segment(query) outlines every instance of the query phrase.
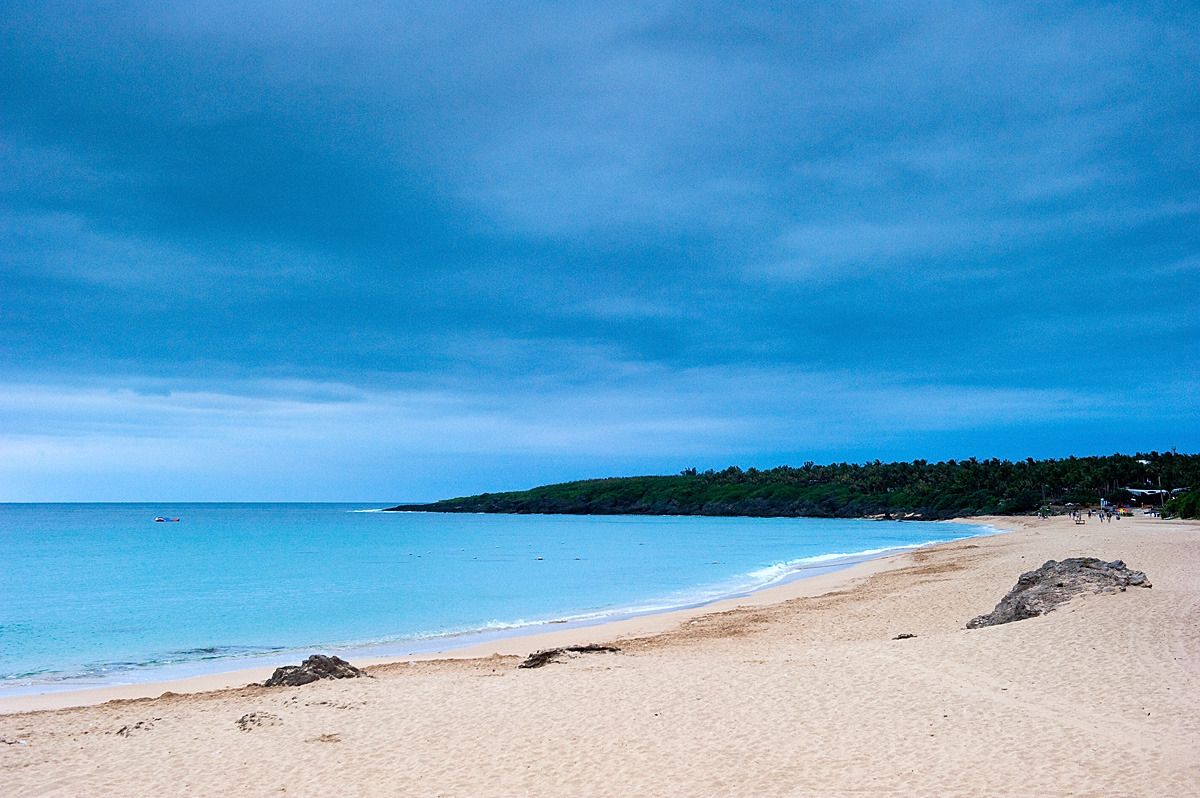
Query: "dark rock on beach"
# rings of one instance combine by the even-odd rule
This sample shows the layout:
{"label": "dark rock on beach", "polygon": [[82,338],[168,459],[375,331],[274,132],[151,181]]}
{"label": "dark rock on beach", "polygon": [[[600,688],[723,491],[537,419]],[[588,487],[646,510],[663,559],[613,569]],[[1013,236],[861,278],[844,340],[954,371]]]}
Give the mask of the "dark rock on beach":
{"label": "dark rock on beach", "polygon": [[1120,560],[1106,562],[1097,558],[1083,557],[1047,562],[1039,569],[1022,574],[1014,588],[1005,596],[990,614],[978,616],[967,623],[968,630],[1016,621],[1043,615],[1082,593],[1107,593],[1123,591],[1129,586],[1151,588],[1151,584],[1143,572],[1131,570]]}
{"label": "dark rock on beach", "polygon": [[336,679],[366,677],[366,672],[337,657],[317,654],[310,656],[300,666],[284,666],[277,668],[271,677],[263,683],[263,687],[288,686],[298,686],[324,679]]}
{"label": "dark rock on beach", "polygon": [[528,656],[518,667],[523,668],[538,668],[553,662],[560,662],[563,655],[570,653],[611,653],[620,652],[619,648],[594,644],[578,646],[570,646],[541,650]]}

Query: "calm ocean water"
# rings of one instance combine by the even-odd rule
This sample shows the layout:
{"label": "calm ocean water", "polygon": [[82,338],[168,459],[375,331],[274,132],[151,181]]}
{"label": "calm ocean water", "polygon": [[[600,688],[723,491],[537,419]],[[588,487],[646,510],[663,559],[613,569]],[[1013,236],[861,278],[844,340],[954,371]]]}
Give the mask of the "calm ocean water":
{"label": "calm ocean water", "polygon": [[[446,647],[448,635],[459,635],[463,645],[517,629],[535,631],[548,622],[583,623],[700,603],[750,591],[878,552],[991,532],[988,526],[843,520],[668,517],[456,515],[365,512],[371,505],[305,504],[0,504],[0,694],[166,679],[298,660],[298,655],[314,650],[395,656]],[[182,519],[177,523],[155,523],[159,515]]]}

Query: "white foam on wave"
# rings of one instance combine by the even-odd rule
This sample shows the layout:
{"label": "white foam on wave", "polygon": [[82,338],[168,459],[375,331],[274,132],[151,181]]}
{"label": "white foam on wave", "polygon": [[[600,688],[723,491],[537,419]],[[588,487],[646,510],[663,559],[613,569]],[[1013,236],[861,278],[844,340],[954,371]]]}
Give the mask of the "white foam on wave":
{"label": "white foam on wave", "polygon": [[799,571],[836,564],[840,561],[852,564],[876,557],[948,542],[950,539],[938,539],[920,543],[906,544],[847,553],[832,553],[810,556],[772,565],[745,575],[752,581],[765,581],[769,583]]}
{"label": "white foam on wave", "polygon": [[616,620],[698,607],[725,599],[743,597],[764,589],[806,577],[838,570],[880,557],[953,541],[997,533],[991,525],[978,525],[978,531],[960,536],[851,552],[835,552],[794,559],[730,577],[719,582],[702,585],[647,601],[539,619],[493,620],[481,625],[406,635],[402,638],[382,639],[366,643],[357,643],[352,647],[393,646],[408,643],[415,644],[492,635],[505,632],[533,632],[551,626],[584,626]]}
{"label": "white foam on wave", "polygon": [[827,573],[880,557],[953,541],[996,533],[995,527],[979,525],[981,530],[966,535],[850,552],[828,553],[790,560],[731,577],[719,583],[700,586],[665,597],[659,602],[614,610],[611,614],[618,616],[632,616],[690,608],[730,598],[738,598],[775,586],[816,574],[811,572]]}

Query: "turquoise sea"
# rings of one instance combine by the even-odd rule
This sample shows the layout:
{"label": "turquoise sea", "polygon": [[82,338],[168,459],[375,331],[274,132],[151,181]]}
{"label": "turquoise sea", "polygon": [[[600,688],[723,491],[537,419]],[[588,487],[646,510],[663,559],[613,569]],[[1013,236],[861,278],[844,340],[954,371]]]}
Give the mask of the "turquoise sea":
{"label": "turquoise sea", "polygon": [[[540,629],[547,623],[581,624],[700,604],[845,565],[892,550],[993,532],[990,527],[956,524],[849,520],[675,517],[462,515],[376,512],[381,505],[317,504],[0,504],[0,695],[166,679],[296,661],[310,651],[400,656]],[[179,522],[154,522],[157,516],[181,518]]]}

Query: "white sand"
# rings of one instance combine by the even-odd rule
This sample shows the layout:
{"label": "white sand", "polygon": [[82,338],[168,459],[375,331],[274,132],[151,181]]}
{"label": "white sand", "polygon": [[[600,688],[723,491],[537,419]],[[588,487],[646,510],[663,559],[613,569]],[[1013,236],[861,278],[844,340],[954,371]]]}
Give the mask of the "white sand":
{"label": "white sand", "polygon": [[[7,795],[398,795],[1155,795],[1200,796],[1200,523],[1137,518],[1114,523],[988,519],[1016,532],[917,550],[700,610],[487,644],[475,657],[372,666],[374,679],[319,683],[298,688],[246,688],[0,716],[0,738],[27,744],[0,744],[0,794]],[[990,610],[1021,573],[1048,560],[1083,555],[1120,559],[1148,574],[1155,588],[1083,598],[1041,618],[979,630],[964,630],[967,619]],[[577,642],[616,643],[622,653],[585,655],[537,670],[517,670],[518,657],[540,647]],[[86,692],[4,700],[0,713],[108,699],[112,693]],[[248,681],[244,673],[192,683],[195,689]],[[175,684],[126,688],[131,695],[186,689]]]}

